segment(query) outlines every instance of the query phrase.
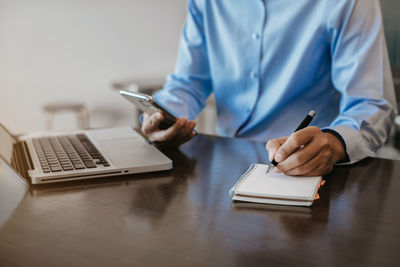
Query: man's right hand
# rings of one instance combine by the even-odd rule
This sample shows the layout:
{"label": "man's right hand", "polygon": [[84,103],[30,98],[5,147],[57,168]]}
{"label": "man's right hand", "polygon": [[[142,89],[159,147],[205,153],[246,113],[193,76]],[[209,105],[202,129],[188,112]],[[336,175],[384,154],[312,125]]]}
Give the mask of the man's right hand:
{"label": "man's right hand", "polygon": [[163,121],[164,117],[162,113],[158,112],[151,115],[144,113],[142,126],[141,129],[144,135],[152,142],[162,143],[163,145],[174,146],[178,146],[188,141],[196,135],[196,134],[193,130],[196,124],[194,120],[187,121],[187,118],[179,118],[172,126],[165,130],[161,130],[158,128],[159,124]]}

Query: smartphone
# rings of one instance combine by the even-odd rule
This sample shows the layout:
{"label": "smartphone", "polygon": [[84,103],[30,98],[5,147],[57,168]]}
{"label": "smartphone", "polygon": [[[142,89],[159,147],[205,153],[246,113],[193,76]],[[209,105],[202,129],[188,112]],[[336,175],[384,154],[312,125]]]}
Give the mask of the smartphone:
{"label": "smartphone", "polygon": [[120,90],[120,94],[129,101],[135,105],[138,109],[151,115],[156,112],[160,112],[164,114],[164,120],[160,123],[159,128],[162,130],[166,129],[173,125],[176,122],[177,118],[173,115],[164,107],[159,103],[157,103],[155,99],[151,96],[146,94],[135,92],[128,91],[124,90]]}

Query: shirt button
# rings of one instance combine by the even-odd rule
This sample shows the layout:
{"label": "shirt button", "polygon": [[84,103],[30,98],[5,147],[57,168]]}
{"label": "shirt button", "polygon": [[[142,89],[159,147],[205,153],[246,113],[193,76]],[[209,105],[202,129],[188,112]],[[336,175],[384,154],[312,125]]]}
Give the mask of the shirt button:
{"label": "shirt button", "polygon": [[250,72],[250,77],[254,79],[258,77],[257,73],[253,72]]}
{"label": "shirt button", "polygon": [[256,33],[252,34],[253,41],[254,40],[258,40],[260,37],[260,35]]}

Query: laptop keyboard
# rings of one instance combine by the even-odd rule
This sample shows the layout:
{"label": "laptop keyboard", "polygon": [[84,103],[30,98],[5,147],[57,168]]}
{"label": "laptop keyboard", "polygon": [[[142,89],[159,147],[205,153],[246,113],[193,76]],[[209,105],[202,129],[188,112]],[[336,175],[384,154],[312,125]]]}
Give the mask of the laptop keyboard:
{"label": "laptop keyboard", "polygon": [[65,171],[78,170],[96,168],[99,166],[109,167],[109,164],[97,149],[91,142],[85,134],[78,134],[74,135],[58,136],[50,137],[34,138],[33,141],[42,168],[45,173]]}

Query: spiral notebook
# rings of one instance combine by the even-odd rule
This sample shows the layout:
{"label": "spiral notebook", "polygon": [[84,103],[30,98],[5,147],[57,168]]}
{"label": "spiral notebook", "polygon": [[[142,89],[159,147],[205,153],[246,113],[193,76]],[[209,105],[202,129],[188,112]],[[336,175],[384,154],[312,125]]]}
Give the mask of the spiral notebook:
{"label": "spiral notebook", "polygon": [[285,205],[306,206],[311,206],[316,196],[321,180],[321,176],[305,177],[288,176],[282,173],[276,173],[272,171],[269,171],[269,165],[259,164],[252,164],[249,169],[245,172],[235,184],[230,191],[231,200],[240,201]]}

